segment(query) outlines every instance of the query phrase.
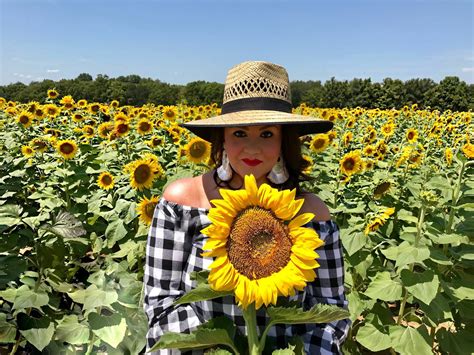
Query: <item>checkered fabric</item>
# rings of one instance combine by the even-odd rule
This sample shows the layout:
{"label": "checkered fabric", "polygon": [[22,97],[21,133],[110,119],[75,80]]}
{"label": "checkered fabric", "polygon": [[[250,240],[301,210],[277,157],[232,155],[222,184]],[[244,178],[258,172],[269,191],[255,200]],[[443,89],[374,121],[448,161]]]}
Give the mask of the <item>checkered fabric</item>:
{"label": "checkered fabric", "polygon": [[[242,333],[246,334],[245,324],[242,314],[231,296],[173,307],[172,303],[178,298],[195,287],[195,281],[190,280],[191,272],[207,269],[214,259],[200,256],[206,237],[199,232],[210,223],[207,209],[180,205],[161,198],[156,207],[149,233],[146,252],[144,308],[150,325],[147,335],[147,351],[155,344],[163,333],[168,332],[188,333],[211,318],[224,315],[231,318]],[[315,281],[308,284],[304,291],[299,292],[289,299],[301,301],[306,310],[318,303],[334,304],[347,309],[348,303],[344,294],[344,271],[342,250],[339,238],[339,229],[336,223],[331,221],[309,222],[307,227],[313,227],[325,242],[324,246],[317,249],[320,267],[316,269],[317,277]],[[340,354],[342,344],[346,337],[350,326],[350,320],[346,319],[327,324],[283,325],[274,326],[269,333],[267,340],[275,343],[276,348],[286,348],[288,339],[296,335],[303,337],[306,354]],[[261,334],[268,319],[263,307],[257,311],[257,321]],[[203,350],[181,352],[177,350],[161,350],[151,354],[202,354]]]}

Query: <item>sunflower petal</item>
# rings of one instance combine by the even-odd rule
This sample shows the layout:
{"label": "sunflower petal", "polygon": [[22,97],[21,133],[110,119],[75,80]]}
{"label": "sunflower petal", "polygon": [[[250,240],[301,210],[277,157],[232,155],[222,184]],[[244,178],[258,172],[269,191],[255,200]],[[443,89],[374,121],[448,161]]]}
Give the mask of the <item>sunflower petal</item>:
{"label": "sunflower petal", "polygon": [[258,192],[257,183],[255,177],[252,175],[245,175],[244,181],[245,185],[245,189],[247,193],[248,197],[249,205],[256,205],[258,201],[257,202]]}
{"label": "sunflower petal", "polygon": [[314,214],[310,213],[303,213],[299,215],[292,220],[290,222],[288,226],[290,230],[297,227],[300,227],[306,224],[311,221],[314,217]]}
{"label": "sunflower petal", "polygon": [[291,261],[300,269],[313,269],[319,266],[319,264],[315,261],[317,260],[302,260],[294,254],[293,253],[290,257]]}
{"label": "sunflower petal", "polygon": [[295,245],[293,245],[292,249],[291,249],[293,253],[297,255],[300,259],[309,260],[315,260],[317,255],[313,250],[302,247]]}

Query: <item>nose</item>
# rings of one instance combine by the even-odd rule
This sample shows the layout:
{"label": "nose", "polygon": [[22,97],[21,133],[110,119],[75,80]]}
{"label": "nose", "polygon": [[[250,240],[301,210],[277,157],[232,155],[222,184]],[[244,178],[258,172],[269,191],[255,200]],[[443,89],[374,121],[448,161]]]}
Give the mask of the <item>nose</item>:
{"label": "nose", "polygon": [[251,155],[258,154],[262,151],[261,150],[260,144],[253,140],[249,140],[244,149],[244,151],[245,153]]}

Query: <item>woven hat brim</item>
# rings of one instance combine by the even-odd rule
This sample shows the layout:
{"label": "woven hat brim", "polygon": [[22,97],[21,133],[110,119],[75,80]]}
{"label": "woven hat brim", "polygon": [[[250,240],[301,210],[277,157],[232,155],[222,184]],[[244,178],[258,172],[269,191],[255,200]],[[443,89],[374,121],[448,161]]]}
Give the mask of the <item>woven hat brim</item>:
{"label": "woven hat brim", "polygon": [[333,122],[324,119],[320,119],[312,116],[307,116],[277,111],[265,110],[246,110],[225,114],[204,119],[187,122],[180,125],[205,140],[210,141],[212,134],[212,128],[223,127],[232,127],[256,125],[288,125],[295,126],[298,130],[300,136],[311,134],[324,133],[333,128]]}

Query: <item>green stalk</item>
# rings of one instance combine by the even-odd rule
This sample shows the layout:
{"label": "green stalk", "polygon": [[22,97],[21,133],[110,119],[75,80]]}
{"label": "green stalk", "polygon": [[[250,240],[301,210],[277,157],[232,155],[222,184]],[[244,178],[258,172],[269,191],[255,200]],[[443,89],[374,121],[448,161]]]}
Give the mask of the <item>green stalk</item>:
{"label": "green stalk", "polygon": [[255,303],[251,303],[253,304],[248,305],[247,309],[242,309],[244,319],[246,324],[248,341],[249,353],[251,355],[261,355],[261,350],[259,346],[259,341],[257,331],[256,314]]}
{"label": "green stalk", "polygon": [[455,187],[452,194],[452,200],[449,217],[448,224],[446,229],[446,233],[451,233],[452,231],[452,227],[454,219],[455,205],[456,207],[459,197],[460,190],[461,188],[462,178],[466,165],[463,161],[459,174],[456,186]]}
{"label": "green stalk", "polygon": [[[423,203],[420,210],[420,213],[417,225],[417,234],[415,238],[415,245],[414,243],[415,248],[417,248],[422,234],[422,228],[424,221],[426,211],[426,207]],[[403,299],[400,305],[400,308],[398,316],[397,323],[399,326],[401,323],[402,317],[404,316],[406,303],[408,298],[408,292],[404,285],[403,290],[404,294]],[[413,272],[414,267],[414,263],[413,263],[408,266],[410,267],[409,268],[410,272]]]}

